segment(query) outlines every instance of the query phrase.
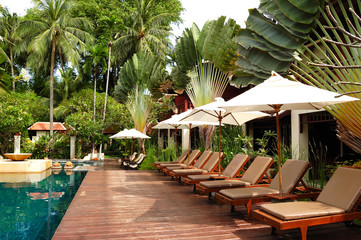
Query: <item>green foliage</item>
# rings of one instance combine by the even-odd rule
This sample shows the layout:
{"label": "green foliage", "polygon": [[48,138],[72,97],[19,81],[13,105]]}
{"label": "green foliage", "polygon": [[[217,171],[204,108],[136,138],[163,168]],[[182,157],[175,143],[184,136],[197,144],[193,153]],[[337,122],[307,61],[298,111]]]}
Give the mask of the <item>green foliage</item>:
{"label": "green foliage", "polygon": [[160,56],[164,61],[167,52],[170,51],[168,47],[169,43],[170,28],[169,24],[173,21],[178,22],[181,9],[179,0],[174,0],[170,1],[166,4],[162,5],[162,3],[166,3],[168,1],[140,0],[134,0],[131,5],[130,12],[127,19],[125,29],[120,29],[115,38],[114,44],[115,56],[121,61],[127,59],[136,53],[146,51]]}
{"label": "green foliage", "polygon": [[49,134],[46,134],[46,135],[39,137],[39,138],[35,143],[34,147],[32,151],[32,155],[31,158],[34,159],[41,159],[48,158],[50,155],[51,150],[52,150],[50,142],[51,138]]}
{"label": "green foliage", "polygon": [[118,100],[124,103],[127,99],[130,93],[135,89],[136,85],[143,89],[147,89],[151,92],[153,99],[157,99],[162,97],[161,85],[167,81],[168,75],[165,69],[165,62],[159,57],[148,52],[143,52],[136,54],[134,54],[132,58],[128,60],[120,70],[120,77],[117,85],[115,89],[115,94]]}
{"label": "green foliage", "polygon": [[146,170],[157,169],[151,165],[156,161],[158,161],[158,154],[157,147],[155,146],[149,145],[146,149],[146,158],[142,163],[139,168],[141,170]]}
{"label": "green foliage", "polygon": [[165,149],[159,149],[158,151],[159,161],[165,162],[168,161],[173,161],[174,159],[174,146],[169,146]]}
{"label": "green foliage", "polygon": [[103,125],[102,113],[104,106],[104,94],[97,93],[96,110],[95,123],[93,120],[93,91],[90,89],[84,89],[72,95],[74,96],[68,100],[61,103],[55,112],[58,119],[65,120],[65,123],[73,127],[71,134],[73,134],[85,145],[81,149],[80,155],[84,154],[89,151],[93,143],[98,144],[109,141],[107,137],[103,134],[103,131],[109,128],[116,131],[126,128],[130,128],[132,125],[131,116],[125,106],[116,102],[112,97],[107,97],[107,116]]}
{"label": "green foliage", "polygon": [[[258,156],[273,156],[277,162],[277,147],[274,143],[277,137],[275,133],[271,131],[265,131],[263,136],[259,139],[253,139],[253,137],[247,135],[243,132],[241,127],[237,126],[225,125],[227,126],[222,127],[221,148],[225,154],[225,158],[222,162],[223,167],[227,166],[234,156],[239,153],[246,154],[251,158]],[[213,145],[214,151],[218,151],[218,136],[216,133],[213,139]],[[289,158],[290,152],[287,152],[285,147],[283,154]],[[256,142],[256,146],[252,143],[255,141]]]}
{"label": "green foliage", "polygon": [[178,40],[175,49],[175,58],[178,66],[172,72],[172,76],[174,80],[174,89],[185,89],[190,80],[188,73],[196,66],[200,66],[201,61],[209,61],[214,64],[216,68],[221,70],[224,74],[232,74],[235,68],[235,62],[237,58],[236,54],[237,46],[235,40],[240,28],[232,18],[225,23],[226,18],[223,16],[216,20],[206,22],[201,31],[195,23],[191,29],[186,29]]}
{"label": "green foliage", "polygon": [[[298,60],[291,72],[301,80],[309,84],[314,86],[343,94],[347,94],[361,99],[360,89],[361,67],[360,54],[361,54],[359,46],[360,41],[357,36],[361,32],[361,28],[359,20],[361,1],[337,1],[329,6],[331,16],[322,10],[321,13],[324,21],[317,21],[317,28],[312,30],[314,37],[309,39],[309,44],[304,46],[299,52],[301,59]],[[361,124],[361,101],[355,101],[349,103],[333,105],[326,108],[339,122],[342,126],[338,126],[338,137],[347,145],[356,152],[361,153],[360,145],[361,133],[360,122]],[[348,10],[352,9],[358,16]]]}
{"label": "green foliage", "polygon": [[325,187],[324,186],[327,182],[329,178],[329,169],[330,171],[327,161],[327,150],[328,152],[327,146],[324,146],[320,141],[318,144],[314,141],[309,143],[310,147],[310,150],[311,168],[309,171],[310,175],[309,180],[312,184],[313,186],[317,186],[321,188]]}
{"label": "green foliage", "polygon": [[10,151],[13,147],[13,137],[15,133],[20,132],[24,137],[27,136],[27,128],[37,121],[45,120],[48,109],[44,104],[43,99],[39,97],[35,94],[30,92],[24,93],[26,94],[16,93],[6,94],[0,95],[0,137],[1,151],[2,153]]}
{"label": "green foliage", "polygon": [[292,0],[262,0],[258,9],[253,9],[249,10],[249,16],[246,23],[246,29],[242,30],[237,39],[239,45],[238,50],[237,69],[234,74],[239,77],[233,80],[233,83],[240,86],[250,84],[259,84],[269,77],[271,71],[273,70],[282,75],[287,75],[291,63],[292,63],[295,50],[300,49],[302,45],[306,40],[320,14],[318,6],[323,6],[324,0],[300,0],[296,1]]}

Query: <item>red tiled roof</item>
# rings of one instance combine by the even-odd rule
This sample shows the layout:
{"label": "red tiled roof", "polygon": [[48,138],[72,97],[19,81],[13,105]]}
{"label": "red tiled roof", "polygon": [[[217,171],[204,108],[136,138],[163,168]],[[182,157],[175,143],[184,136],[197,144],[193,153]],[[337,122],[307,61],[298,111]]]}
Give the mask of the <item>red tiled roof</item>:
{"label": "red tiled roof", "polygon": [[[32,126],[28,128],[28,130],[43,131],[50,131],[50,123],[48,122],[38,122],[32,125]],[[53,130],[56,131],[66,131],[67,129],[63,124],[58,122],[54,122],[53,125]]]}

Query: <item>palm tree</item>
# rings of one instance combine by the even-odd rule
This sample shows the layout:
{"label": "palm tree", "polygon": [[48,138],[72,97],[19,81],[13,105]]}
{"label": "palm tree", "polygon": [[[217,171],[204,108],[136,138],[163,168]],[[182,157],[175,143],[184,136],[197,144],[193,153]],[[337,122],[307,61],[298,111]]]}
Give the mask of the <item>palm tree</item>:
{"label": "palm tree", "polygon": [[14,67],[14,48],[20,40],[21,39],[19,35],[16,30],[18,26],[20,21],[16,13],[11,14],[7,8],[1,8],[0,27],[0,35],[2,39],[3,42],[8,45],[9,49],[9,60],[11,70],[12,84],[13,91],[15,92],[15,88]]}
{"label": "palm tree", "polygon": [[105,72],[107,63],[106,59],[107,57],[107,49],[106,47],[99,44],[94,45],[88,46],[88,53],[86,57],[86,61],[83,67],[86,71],[92,71],[93,73],[94,89],[94,100],[93,115],[93,119],[95,122],[96,108],[96,96],[97,80],[98,74],[103,73]]}
{"label": "palm tree", "polygon": [[168,20],[177,14],[167,12],[158,14],[154,14],[154,10],[159,3],[155,0],[135,0],[134,3],[135,11],[131,14],[132,18],[130,21],[131,25],[126,27],[126,31],[119,31],[116,36],[114,43],[115,56],[123,61],[131,57],[134,53],[142,51],[148,51],[154,54],[157,54],[165,58],[165,54],[168,50],[166,39],[166,37],[170,35],[169,26],[166,25]]}
{"label": "palm tree", "polygon": [[54,96],[53,92],[54,84],[53,80],[54,78],[55,60],[56,48],[61,49],[61,50],[66,61],[70,61],[74,66],[78,65],[78,61],[80,57],[80,53],[86,50],[85,40],[92,40],[91,35],[84,30],[91,29],[91,24],[87,19],[78,17],[73,18],[70,14],[71,4],[70,0],[34,0],[36,7],[39,11],[38,19],[34,20],[28,20],[21,23],[21,30],[24,34],[33,36],[33,40],[29,44],[28,49],[34,60],[34,56],[38,56],[38,59],[42,60],[50,48],[51,53],[50,60],[50,135],[53,136],[53,118]]}

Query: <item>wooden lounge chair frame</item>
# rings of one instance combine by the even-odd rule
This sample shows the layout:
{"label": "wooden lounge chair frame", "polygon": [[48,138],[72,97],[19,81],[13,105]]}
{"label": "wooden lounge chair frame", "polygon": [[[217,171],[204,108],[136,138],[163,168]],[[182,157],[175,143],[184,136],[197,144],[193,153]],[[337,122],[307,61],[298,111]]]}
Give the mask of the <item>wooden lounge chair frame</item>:
{"label": "wooden lounge chair frame", "polygon": [[156,162],[152,164],[152,165],[160,170],[161,166],[160,168],[161,163],[177,164],[184,163],[187,158],[188,152],[188,150],[187,150],[183,152],[177,159],[178,160],[172,161]]}
{"label": "wooden lounge chair frame", "polygon": [[[190,168],[194,165],[198,158],[201,154],[202,153],[198,150],[194,150],[192,152],[189,156],[193,158],[189,161],[188,166],[189,167],[183,167],[186,168]],[[161,170],[164,174],[165,175],[169,175],[169,174],[171,171],[171,169],[168,169],[166,168],[171,166],[160,166],[160,172]],[[192,155],[192,153],[195,151],[198,153],[196,155]],[[188,161],[188,157],[187,157],[184,162],[184,163]],[[173,164],[175,165],[171,165],[177,167],[179,165],[177,164]]]}
{"label": "wooden lounge chair frame", "polygon": [[[307,231],[308,227],[333,223],[351,221],[357,219],[361,219],[361,210],[355,210],[351,212],[347,213],[325,216],[308,218],[296,220],[287,220],[289,221],[282,220],[270,214],[264,212],[260,210],[252,210],[252,217],[261,221],[277,229],[282,230],[292,229],[299,228],[302,236],[302,240],[307,240]],[[357,202],[356,206],[360,205],[361,201],[361,197]]]}
{"label": "wooden lounge chair frame", "polygon": [[[273,199],[269,196],[263,196],[251,198],[248,198],[234,199],[219,193],[216,193],[215,199],[216,198],[217,203],[223,203],[231,206],[231,211],[233,211],[235,206],[241,205],[245,205],[247,209],[247,216],[250,216],[250,213],[252,209],[252,205],[256,203],[267,202],[269,202]],[[295,195],[294,199],[303,199],[308,198],[315,199],[319,195],[320,191],[319,189],[313,188],[308,187],[304,181],[302,179],[310,167],[309,163],[306,168],[304,170],[297,182],[293,187],[290,192],[290,194],[294,194],[296,190],[302,191],[298,194],[296,195]],[[270,185],[259,185],[260,187],[267,186],[267,187]],[[302,184],[299,187],[298,184]],[[301,192],[303,191],[307,191],[305,192]]]}
{"label": "wooden lounge chair frame", "polygon": [[[270,177],[267,172],[274,162],[273,158],[272,160],[265,170],[264,172],[259,178],[254,185],[246,186],[245,186],[246,188],[251,187],[266,187],[270,185],[268,184],[260,184],[263,180],[264,182],[264,177],[266,177],[268,183],[272,181]],[[213,192],[219,192],[220,190],[233,188],[235,187],[226,187],[208,188],[203,186],[198,183],[198,184],[195,185],[195,191],[200,194],[209,194],[209,197],[211,196],[210,194]],[[229,180],[241,180],[238,178],[233,178],[231,179],[226,179]]]}
{"label": "wooden lounge chair frame", "polygon": [[264,223],[265,223],[277,229],[282,230],[292,229],[299,228],[301,234],[302,240],[307,240],[307,231],[308,227],[333,223],[342,222],[346,222],[361,218],[361,195],[355,203],[349,212],[324,216],[312,217],[290,220],[283,220],[277,217],[263,211],[259,210],[252,210],[252,217],[257,219]]}
{"label": "wooden lounge chair frame", "polygon": [[[201,173],[201,174],[215,173],[218,168],[217,163],[222,160],[225,156],[226,155],[222,152],[221,151],[221,156],[220,160],[218,156],[219,156],[218,152],[208,155],[210,156],[205,161],[200,168],[192,168],[194,169],[198,169],[202,170],[203,168],[207,163],[213,156],[217,157],[217,161],[216,162],[212,168],[209,172]],[[174,178],[178,179],[180,183],[181,178],[193,174],[187,173],[179,173],[171,171],[169,175],[173,177]],[[199,175],[200,173],[195,173],[192,175]],[[191,167],[190,169],[192,169]]]}
{"label": "wooden lounge chair frame", "polygon": [[[245,163],[246,165],[249,159],[249,156],[247,156],[247,160],[246,158],[240,167],[233,176],[229,177],[225,176],[215,177],[212,179],[237,179],[242,176],[243,173],[246,171],[244,169]],[[183,178],[182,181],[184,185],[194,185],[194,191],[196,188],[196,184],[202,181],[206,181],[204,180],[198,180],[192,179],[185,177],[187,178]],[[204,175],[206,175],[215,174],[211,172]],[[242,171],[242,174],[241,173]]]}

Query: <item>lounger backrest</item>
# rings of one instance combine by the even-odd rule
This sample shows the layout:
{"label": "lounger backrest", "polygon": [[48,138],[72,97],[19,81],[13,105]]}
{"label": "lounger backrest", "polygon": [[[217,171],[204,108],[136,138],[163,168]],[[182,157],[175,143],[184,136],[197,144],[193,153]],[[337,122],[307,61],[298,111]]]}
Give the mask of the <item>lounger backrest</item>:
{"label": "lounger backrest", "polygon": [[223,173],[224,176],[231,178],[235,177],[236,175],[240,170],[243,165],[249,160],[249,156],[247,155],[240,154],[236,154],[229,164],[228,164]]}
{"label": "lounger backrest", "polygon": [[131,161],[135,160],[137,153],[138,152],[132,152],[134,153],[130,156],[129,160]]}
{"label": "lounger backrest", "polygon": [[[189,166],[200,154],[201,153],[200,150],[194,150],[190,153],[189,158],[186,159],[184,163],[185,164]],[[187,155],[188,157],[188,152]]]}
{"label": "lounger backrest", "polygon": [[131,161],[135,163],[141,159],[144,154],[140,153],[136,159],[133,160],[135,161]]}
{"label": "lounger backrest", "polygon": [[[282,177],[282,192],[285,193],[291,193],[292,189],[297,185],[300,180],[304,175],[307,171],[310,165],[309,162],[302,160],[296,160],[288,159],[284,164],[281,169]],[[278,172],[272,181],[269,187],[274,189],[279,190],[279,174]]]}
{"label": "lounger backrest", "polygon": [[[219,161],[219,152],[214,152],[212,155],[202,168],[202,169],[207,171],[210,172],[214,169]],[[221,161],[224,157],[224,153],[222,152],[221,152],[220,159]]]}
{"label": "lounger backrest", "polygon": [[204,151],[201,156],[200,156],[196,162],[193,166],[196,168],[201,168],[211,156],[212,155],[212,151]]}
{"label": "lounger backrest", "polygon": [[242,181],[244,181],[248,182],[252,185],[257,183],[262,176],[263,178],[263,176],[269,167],[273,162],[273,159],[270,157],[265,157],[257,156],[253,161],[244,174],[241,178]]}
{"label": "lounger backrest", "polygon": [[361,170],[357,169],[350,168],[344,167],[339,167],[335,172],[322,191],[318,197],[316,201],[331,205],[343,209],[347,212],[351,210],[354,206],[357,201],[360,197],[361,191]]}
{"label": "lounger backrest", "polygon": [[184,151],[181,155],[182,156],[179,156],[175,162],[183,163],[186,159],[188,154],[188,150]]}

